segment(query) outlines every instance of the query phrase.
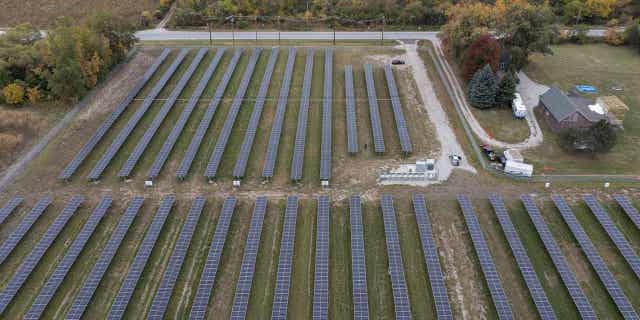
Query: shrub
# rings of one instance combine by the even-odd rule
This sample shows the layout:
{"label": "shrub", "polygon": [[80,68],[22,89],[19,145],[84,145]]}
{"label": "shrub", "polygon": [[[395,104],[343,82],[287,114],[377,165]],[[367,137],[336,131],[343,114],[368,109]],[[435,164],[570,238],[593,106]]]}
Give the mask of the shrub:
{"label": "shrub", "polygon": [[175,13],[173,18],[175,25],[182,26],[202,26],[206,25],[206,23],[202,13],[196,11],[190,8],[178,8]]}
{"label": "shrub", "polygon": [[640,26],[637,21],[633,21],[626,29],[625,31],[624,38],[625,43],[632,46],[640,46]]}
{"label": "shrub", "polygon": [[4,100],[9,104],[16,105],[24,103],[25,90],[23,86],[17,83],[11,83],[3,88],[2,93],[3,91]]}
{"label": "shrub", "polygon": [[143,11],[141,14],[141,25],[146,27],[150,25],[154,18],[150,11]]}
{"label": "shrub", "polygon": [[490,66],[488,64],[476,72],[469,83],[468,90],[468,96],[471,104],[475,107],[483,109],[493,107],[495,104],[495,100],[497,88],[495,76]]}
{"label": "shrub", "polygon": [[616,29],[611,27],[612,28],[608,28],[604,36],[604,41],[608,44],[614,46],[619,46],[623,44],[624,40],[622,36]]}
{"label": "shrub", "polygon": [[463,63],[462,67],[465,80],[469,81],[473,76],[477,70],[488,64],[496,72],[500,57],[500,45],[494,38],[487,34],[483,34],[470,45],[465,51],[463,57]]}
{"label": "shrub", "polygon": [[26,97],[30,104],[35,104],[39,102],[41,98],[41,94],[39,88],[37,87],[30,87],[32,88],[28,88],[26,93]]}

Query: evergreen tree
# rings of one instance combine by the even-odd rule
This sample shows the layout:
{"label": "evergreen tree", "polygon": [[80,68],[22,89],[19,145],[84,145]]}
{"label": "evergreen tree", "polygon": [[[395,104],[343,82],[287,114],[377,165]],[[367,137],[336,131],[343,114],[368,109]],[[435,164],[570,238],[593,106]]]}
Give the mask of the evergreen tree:
{"label": "evergreen tree", "polygon": [[498,106],[510,106],[510,105],[515,97],[516,87],[516,81],[513,73],[509,72],[502,77],[498,84],[495,99],[495,105]]}
{"label": "evergreen tree", "polygon": [[469,83],[468,90],[468,97],[472,106],[482,109],[493,107],[495,103],[497,88],[495,76],[490,65],[487,64],[481,69],[476,72]]}

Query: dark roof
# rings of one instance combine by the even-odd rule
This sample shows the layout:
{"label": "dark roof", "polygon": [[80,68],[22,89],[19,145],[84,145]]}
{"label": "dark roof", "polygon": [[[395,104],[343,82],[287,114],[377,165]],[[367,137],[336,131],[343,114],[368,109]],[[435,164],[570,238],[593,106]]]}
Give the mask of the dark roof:
{"label": "dark roof", "polygon": [[592,100],[576,95],[567,95],[554,85],[550,89],[540,96],[540,100],[556,121],[560,122],[576,112],[578,112],[583,115],[586,119],[592,122],[596,122],[602,119],[606,119],[606,116],[597,113],[591,110],[588,106],[594,103]]}

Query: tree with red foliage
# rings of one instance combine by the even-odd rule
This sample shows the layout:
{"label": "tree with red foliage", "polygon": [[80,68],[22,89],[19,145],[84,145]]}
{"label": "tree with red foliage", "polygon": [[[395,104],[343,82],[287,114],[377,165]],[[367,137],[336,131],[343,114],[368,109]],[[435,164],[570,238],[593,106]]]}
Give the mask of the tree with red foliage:
{"label": "tree with red foliage", "polygon": [[490,65],[494,72],[498,70],[497,69],[500,57],[500,45],[493,37],[488,34],[482,34],[465,50],[463,57],[463,61],[462,70],[464,78],[468,81],[472,78],[476,71],[480,69],[486,65]]}

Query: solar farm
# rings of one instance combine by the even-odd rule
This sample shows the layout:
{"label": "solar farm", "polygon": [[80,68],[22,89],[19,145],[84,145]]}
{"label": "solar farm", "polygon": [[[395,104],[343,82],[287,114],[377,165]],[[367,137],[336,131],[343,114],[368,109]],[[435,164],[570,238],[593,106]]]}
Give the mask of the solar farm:
{"label": "solar farm", "polygon": [[10,319],[446,319],[637,319],[640,310],[640,199],[635,192],[587,191],[568,187],[559,191],[456,171],[447,183],[428,187],[377,185],[376,174],[381,168],[437,155],[440,150],[408,67],[388,64],[403,51],[390,47],[249,47],[143,49],[144,65],[136,77],[107,109],[84,115],[51,144],[0,197],[0,319]]}

